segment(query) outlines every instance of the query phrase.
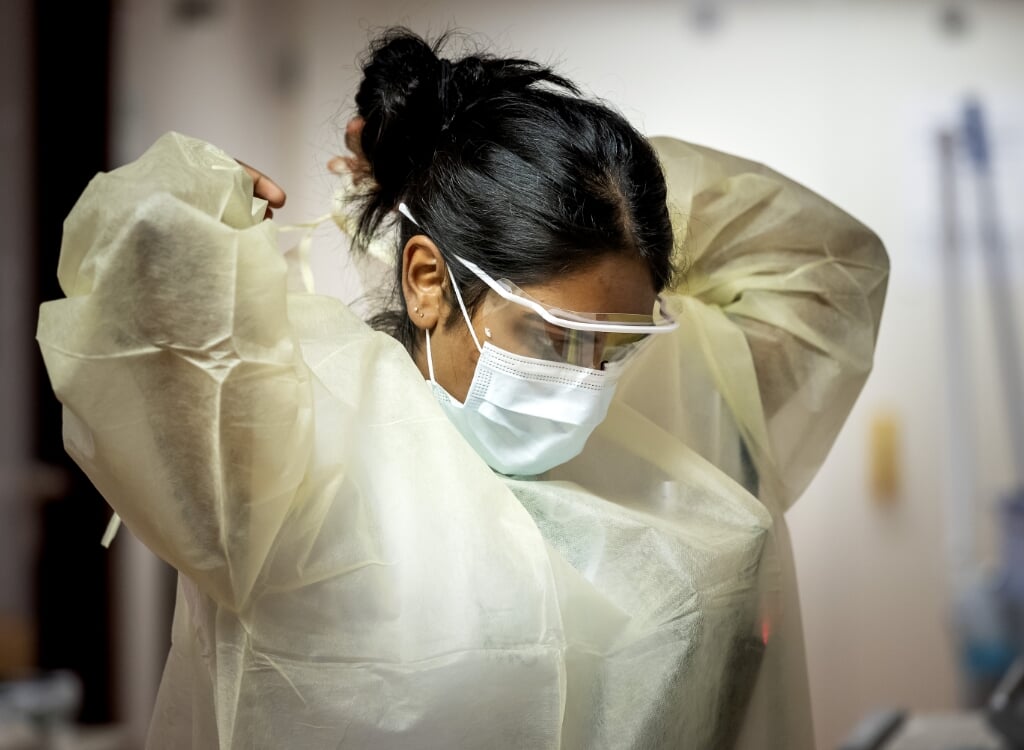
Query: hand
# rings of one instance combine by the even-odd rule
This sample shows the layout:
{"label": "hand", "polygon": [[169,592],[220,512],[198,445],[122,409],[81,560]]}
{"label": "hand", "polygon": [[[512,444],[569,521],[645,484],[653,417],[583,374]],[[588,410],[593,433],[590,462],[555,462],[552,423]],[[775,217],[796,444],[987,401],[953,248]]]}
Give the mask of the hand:
{"label": "hand", "polygon": [[347,123],[345,137],[346,146],[353,154],[349,156],[336,156],[329,160],[327,164],[328,170],[336,174],[350,173],[354,184],[358,184],[364,180],[372,178],[372,169],[361,148],[361,136],[365,121],[362,117],[356,116]]}
{"label": "hand", "polygon": [[286,195],[282,188],[271,179],[254,168],[239,160],[235,160],[242,166],[252,179],[254,196],[268,201],[268,206],[263,219],[273,218],[273,208],[281,208],[286,200]]}

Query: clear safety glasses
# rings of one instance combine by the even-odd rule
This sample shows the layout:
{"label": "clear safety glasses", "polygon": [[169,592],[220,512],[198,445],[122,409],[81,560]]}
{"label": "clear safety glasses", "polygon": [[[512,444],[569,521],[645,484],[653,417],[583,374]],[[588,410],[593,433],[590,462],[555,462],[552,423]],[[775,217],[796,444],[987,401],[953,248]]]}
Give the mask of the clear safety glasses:
{"label": "clear safety glasses", "polygon": [[[640,350],[652,335],[668,332],[677,329],[678,323],[666,308],[662,297],[657,295],[652,314],[589,313],[566,310],[542,303],[507,279],[494,279],[475,264],[458,256],[453,256],[494,292],[486,296],[475,313],[478,329],[482,326],[485,339],[507,351],[529,357],[599,369],[607,363],[622,362]],[[452,276],[454,291],[468,323],[469,319],[457,284]],[[418,226],[407,206],[403,203],[398,206],[401,213]],[[470,330],[479,349],[481,344],[471,325]]]}
{"label": "clear safety glasses", "polygon": [[478,308],[475,318],[483,328],[485,338],[501,348],[524,356],[600,369],[606,364],[622,362],[641,349],[652,335],[673,330],[679,325],[665,308],[661,296],[657,298],[651,315],[604,313],[588,313],[566,310],[542,303],[507,279],[494,279],[470,261],[455,255],[457,260],[486,284],[494,294],[487,296]]}

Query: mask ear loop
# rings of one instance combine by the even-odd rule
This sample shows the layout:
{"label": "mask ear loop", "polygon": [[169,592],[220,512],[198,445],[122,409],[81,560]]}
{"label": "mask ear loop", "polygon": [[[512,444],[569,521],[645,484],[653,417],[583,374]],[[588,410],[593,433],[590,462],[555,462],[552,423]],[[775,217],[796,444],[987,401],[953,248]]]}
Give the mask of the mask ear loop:
{"label": "mask ear loop", "polygon": [[447,264],[447,268],[458,303],[463,316],[478,352],[482,353],[482,347],[472,325],[470,317],[464,303],[457,283],[451,270],[450,264]]}
{"label": "mask ear loop", "polygon": [[[446,268],[450,279],[461,311],[478,352],[482,353],[482,347],[472,325],[471,320],[464,302],[458,285],[451,269],[451,264],[446,262]],[[422,229],[419,223],[413,216],[406,203],[402,202],[398,206],[398,211],[416,226]],[[433,376],[432,360],[429,343],[429,331],[426,331],[427,341],[427,347],[428,369],[432,382]]]}
{"label": "mask ear loop", "polygon": [[[453,277],[449,268],[449,272],[459,305],[472,337],[478,351],[482,353],[482,348],[472,326],[466,309],[457,285]],[[429,378],[431,383],[436,384],[432,359],[432,354],[429,329],[425,329],[426,343],[426,352]]]}
{"label": "mask ear loop", "polygon": [[425,330],[426,340],[426,350],[429,380],[432,384],[436,385],[433,366],[430,339],[430,334],[429,329]]}

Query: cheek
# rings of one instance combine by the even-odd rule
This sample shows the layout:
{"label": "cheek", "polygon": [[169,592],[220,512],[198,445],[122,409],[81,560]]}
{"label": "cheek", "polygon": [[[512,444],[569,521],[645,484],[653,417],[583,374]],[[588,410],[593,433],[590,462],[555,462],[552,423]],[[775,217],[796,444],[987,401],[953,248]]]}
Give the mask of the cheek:
{"label": "cheek", "polygon": [[465,379],[467,388],[472,378],[475,373],[476,365],[479,355],[471,340],[466,347],[466,342],[461,342],[454,349],[452,355],[452,371],[461,379]]}
{"label": "cheek", "polygon": [[[457,355],[461,365],[461,370],[466,377],[471,380],[475,372],[476,367],[480,354],[471,336],[469,335],[468,330],[464,329],[463,335],[459,336],[457,340],[457,346],[461,352]],[[481,346],[485,340],[479,333]]]}
{"label": "cheek", "polygon": [[438,337],[438,345],[434,350],[435,375],[439,383],[447,392],[460,401],[464,401],[474,376],[479,354],[473,341],[466,328],[462,325],[461,329],[450,330]]}

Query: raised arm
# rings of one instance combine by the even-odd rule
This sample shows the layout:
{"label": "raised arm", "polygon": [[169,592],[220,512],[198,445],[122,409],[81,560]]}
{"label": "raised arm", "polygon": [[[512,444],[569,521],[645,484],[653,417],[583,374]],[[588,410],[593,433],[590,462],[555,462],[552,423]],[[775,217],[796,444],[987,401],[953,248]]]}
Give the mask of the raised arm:
{"label": "raised arm", "polygon": [[881,241],[867,228],[817,194],[759,164],[672,139],[658,138],[652,140],[664,165],[677,232],[686,239],[681,251],[690,267],[680,291],[687,321],[701,328],[701,349],[717,388],[733,414],[762,484],[785,507],[798,497],[822,463],[870,372],[888,278],[888,259]]}
{"label": "raised arm", "polygon": [[[253,198],[255,174],[210,145],[171,133],[160,139],[141,159],[92,181],[67,219],[58,274],[67,298],[42,305],[37,336],[55,393],[64,405],[66,448],[135,535],[222,604],[236,610],[245,605],[306,469],[312,434],[311,398],[307,371],[290,332],[286,310],[285,265],[277,251],[273,225],[261,221],[268,202]],[[260,189],[273,205],[284,200],[265,184]]]}

